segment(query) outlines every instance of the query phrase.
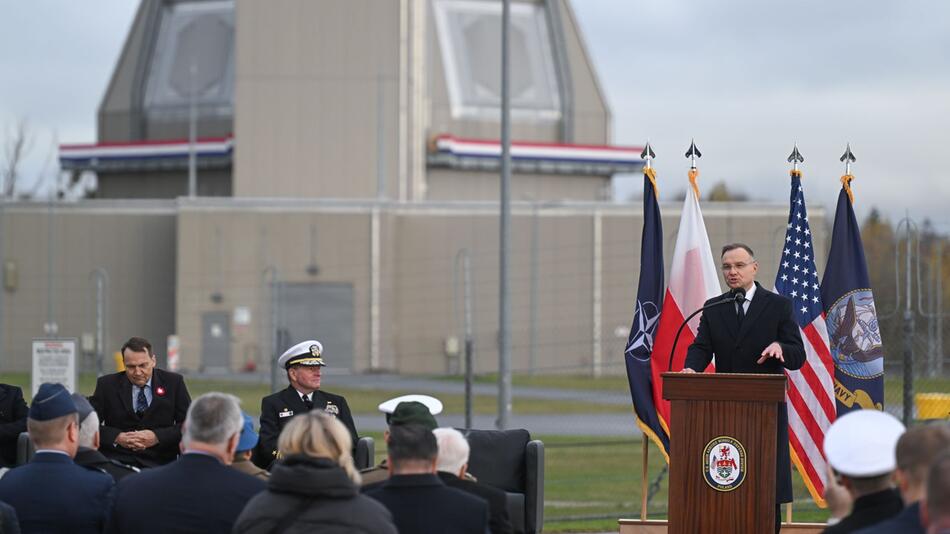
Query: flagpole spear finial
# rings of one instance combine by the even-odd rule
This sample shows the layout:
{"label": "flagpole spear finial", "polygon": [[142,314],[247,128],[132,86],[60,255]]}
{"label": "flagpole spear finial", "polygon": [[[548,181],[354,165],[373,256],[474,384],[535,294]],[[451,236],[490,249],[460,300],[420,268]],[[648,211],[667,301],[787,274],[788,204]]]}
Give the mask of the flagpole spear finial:
{"label": "flagpole spear finial", "polygon": [[693,138],[691,141],[691,145],[684,156],[691,159],[691,169],[696,169],[696,159],[702,157],[702,155],[696,146]]}
{"label": "flagpole spear finial", "polygon": [[846,168],[845,176],[851,176],[851,163],[856,162],[856,158],[853,154],[850,147],[850,143],[848,143],[846,150],[842,156],[841,155],[840,161],[845,162]]}
{"label": "flagpole spear finial", "polygon": [[799,151],[796,143],[795,142],[793,150],[789,157],[788,156],[787,161],[793,164],[793,172],[798,172],[798,167],[799,163],[803,163],[804,159]]}
{"label": "flagpole spear finial", "polygon": [[649,169],[652,168],[652,161],[656,156],[648,140],[641,154],[641,158],[645,160],[645,168]]}

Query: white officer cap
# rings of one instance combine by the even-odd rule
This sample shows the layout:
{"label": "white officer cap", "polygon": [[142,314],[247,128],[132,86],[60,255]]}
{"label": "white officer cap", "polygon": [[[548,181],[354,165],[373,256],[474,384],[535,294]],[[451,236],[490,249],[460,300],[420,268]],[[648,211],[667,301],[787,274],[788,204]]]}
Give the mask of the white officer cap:
{"label": "white officer cap", "polygon": [[443,403],[439,400],[431,396],[414,394],[410,394],[390,399],[378,405],[378,409],[383,413],[388,414],[392,414],[400,403],[405,402],[418,402],[426,406],[432,415],[436,415],[442,412],[443,408]]}
{"label": "white officer cap", "polygon": [[307,340],[293,346],[283,353],[278,360],[278,365],[287,369],[293,365],[322,366],[326,365],[322,357],[323,346],[318,340]]}
{"label": "white officer cap", "polygon": [[896,447],[898,439],[905,431],[904,425],[894,417],[887,413],[871,409],[862,409],[850,412],[838,418],[827,431],[824,442],[824,450],[827,460],[836,471],[847,476],[857,478],[866,478],[884,475],[896,469]]}

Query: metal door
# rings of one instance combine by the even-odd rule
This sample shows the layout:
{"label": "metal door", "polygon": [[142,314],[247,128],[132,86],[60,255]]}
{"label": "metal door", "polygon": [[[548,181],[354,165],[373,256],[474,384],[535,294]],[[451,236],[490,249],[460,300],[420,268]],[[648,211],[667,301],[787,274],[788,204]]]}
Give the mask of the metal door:
{"label": "metal door", "polygon": [[351,284],[321,283],[283,283],[280,288],[280,326],[289,336],[289,346],[310,339],[318,339],[324,347],[323,357],[327,365],[326,372],[349,371],[353,370],[353,288]]}
{"label": "metal door", "polygon": [[202,312],[202,342],[201,367],[202,371],[219,372],[231,372],[231,367],[230,351],[231,347],[230,313],[226,311]]}

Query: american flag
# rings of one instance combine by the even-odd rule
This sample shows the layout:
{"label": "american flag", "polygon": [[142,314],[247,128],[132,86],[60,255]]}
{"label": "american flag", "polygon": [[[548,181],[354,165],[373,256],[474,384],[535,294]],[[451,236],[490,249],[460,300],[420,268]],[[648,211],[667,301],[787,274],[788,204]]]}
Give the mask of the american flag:
{"label": "american flag", "polygon": [[793,170],[791,182],[790,209],[784,245],[775,284],[776,292],[791,299],[795,318],[800,328],[807,357],[804,365],[799,371],[786,371],[789,381],[787,400],[789,408],[789,434],[792,458],[812,497],[822,507],[826,506],[823,498],[826,463],[822,450],[825,433],[835,419],[836,412],[833,385],[834,369],[823,311],[819,278],[814,257],[813,243],[801,183],[801,173]]}

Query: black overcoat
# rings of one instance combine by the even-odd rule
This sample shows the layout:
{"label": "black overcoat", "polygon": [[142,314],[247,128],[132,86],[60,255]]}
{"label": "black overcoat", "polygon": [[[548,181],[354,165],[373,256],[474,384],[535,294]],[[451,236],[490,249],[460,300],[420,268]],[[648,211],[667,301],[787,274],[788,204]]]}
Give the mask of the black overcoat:
{"label": "black overcoat", "polygon": [[[806,356],[799,328],[792,314],[792,302],[787,298],[768,291],[756,282],[757,287],[745,317],[740,327],[735,304],[725,304],[711,308],[703,312],[695,341],[688,348],[685,366],[698,371],[705,370],[715,353],[716,373],[752,373],[783,374],[785,369],[794,370],[800,369],[804,364]],[[790,463],[787,407],[783,401],[778,407],[777,462],[776,481],[776,503],[792,502],[791,461]],[[763,350],[775,340],[782,346],[784,365],[772,358],[761,364],[757,363]],[[707,305],[729,296],[725,294],[706,301]]]}

